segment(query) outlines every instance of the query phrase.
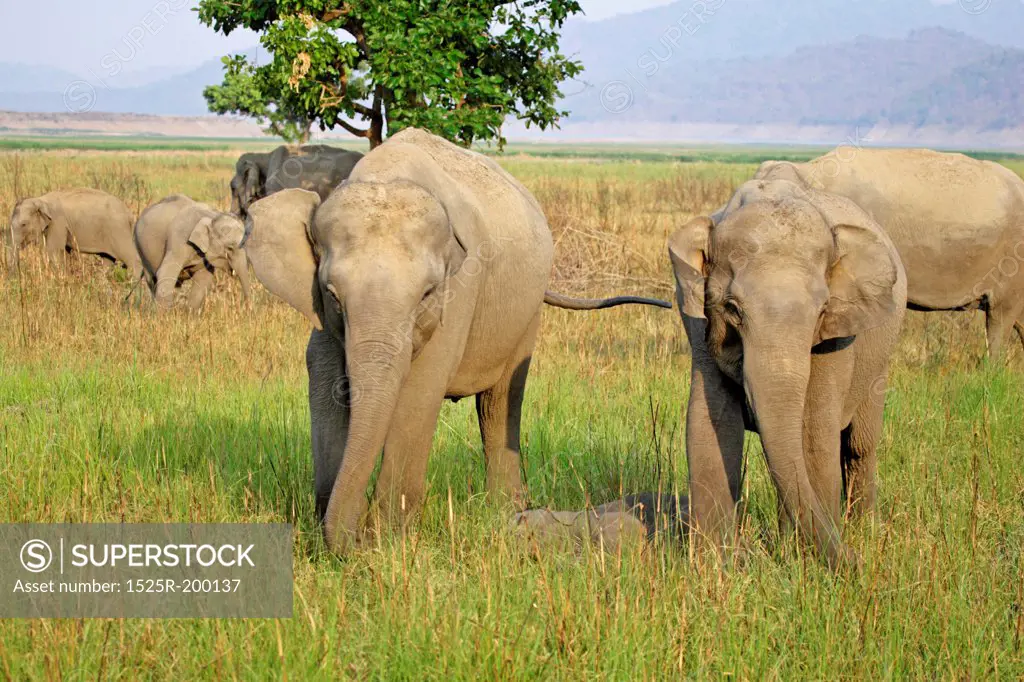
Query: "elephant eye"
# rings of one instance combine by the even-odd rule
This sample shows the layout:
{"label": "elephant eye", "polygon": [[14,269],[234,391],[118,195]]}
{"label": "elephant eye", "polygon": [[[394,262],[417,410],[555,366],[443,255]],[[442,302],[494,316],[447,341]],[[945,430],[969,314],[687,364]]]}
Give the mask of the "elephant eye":
{"label": "elephant eye", "polygon": [[422,298],[425,300],[435,293],[437,289],[437,284],[428,287],[424,293]]}
{"label": "elephant eye", "polygon": [[733,299],[728,299],[723,302],[723,309],[730,322],[735,326],[741,325],[743,320],[743,315],[742,310],[737,302]]}
{"label": "elephant eye", "polygon": [[334,284],[329,284],[325,287],[328,293],[337,312],[341,313],[342,307],[341,302],[333,285]]}

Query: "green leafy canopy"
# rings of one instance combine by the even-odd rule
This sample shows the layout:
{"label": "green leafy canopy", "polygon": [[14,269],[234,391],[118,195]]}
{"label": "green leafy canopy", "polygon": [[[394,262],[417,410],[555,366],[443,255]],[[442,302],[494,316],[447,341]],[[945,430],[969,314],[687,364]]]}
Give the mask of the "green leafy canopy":
{"label": "green leafy canopy", "polygon": [[212,112],[249,115],[269,123],[268,132],[297,140],[315,123],[323,130],[339,126],[375,145],[404,127],[417,126],[467,146],[475,140],[495,140],[503,146],[502,123],[510,115],[543,129],[554,125],[568,113],[556,108],[560,83],[581,73],[582,64],[559,53],[558,42],[565,19],[582,10],[577,0],[347,0],[199,0],[199,20],[225,34],[242,27],[261,33],[260,42],[271,56],[267,64],[255,65],[242,56],[225,57],[225,81],[203,91]]}

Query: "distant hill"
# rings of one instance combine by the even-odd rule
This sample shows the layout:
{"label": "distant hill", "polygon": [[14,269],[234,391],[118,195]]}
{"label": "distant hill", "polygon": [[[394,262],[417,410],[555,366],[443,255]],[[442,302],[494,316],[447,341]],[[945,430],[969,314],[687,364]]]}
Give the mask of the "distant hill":
{"label": "distant hill", "polygon": [[[652,50],[663,57],[670,53],[669,61],[686,64],[711,60],[785,55],[807,45],[824,45],[847,42],[863,35],[885,38],[902,38],[914,31],[937,26],[994,44],[1024,48],[1024,4],[1019,0],[943,0],[942,5],[930,0],[705,0],[681,0],[668,5],[598,21],[572,18],[563,33],[562,48],[577,53],[587,66],[586,80],[614,77],[608,71],[622,73],[627,68],[639,75],[637,60]],[[675,41],[673,27],[680,31]]]}
{"label": "distant hill", "polygon": [[668,60],[650,76],[624,77],[611,71],[603,87],[601,78],[583,93],[565,98],[564,105],[572,111],[572,122],[661,122],[761,124],[793,124],[805,126],[870,126],[880,122],[912,126],[953,125],[981,130],[1020,127],[1024,122],[1024,98],[1020,91],[1024,73],[1024,49],[994,46],[965,34],[941,28],[917,30],[902,39],[861,37],[830,46],[803,47],[785,55],[697,61]]}
{"label": "distant hill", "polygon": [[69,103],[75,113],[85,107],[89,97],[94,98],[88,111],[182,116],[197,116],[209,113],[202,92],[207,85],[220,83],[224,77],[220,58],[208,61],[189,71],[163,78],[148,84],[131,87],[123,87],[125,79],[113,77],[101,81],[95,77],[84,79],[72,74],[53,69],[0,63],[0,109],[23,112],[67,112]]}
{"label": "distant hill", "polygon": [[79,77],[67,71],[46,66],[36,66],[19,63],[0,63],[0,96],[6,93],[41,91],[46,92],[62,92],[68,84]]}
{"label": "distant hill", "polygon": [[[566,25],[561,49],[583,61],[586,70],[578,80],[564,84],[562,106],[572,112],[560,130],[546,135],[566,139],[663,139],[703,141],[808,142],[830,144],[856,129],[883,128],[894,133],[885,143],[980,144],[1024,148],[1024,3],[1020,0],[770,0],[682,0],[674,4],[596,22],[576,17]],[[0,63],[0,111],[76,113],[89,103],[88,111],[202,117],[211,120],[201,93],[205,86],[222,81],[221,62],[216,58],[182,74],[153,73],[86,83],[64,70]],[[511,121],[508,132],[523,139],[536,134]]]}

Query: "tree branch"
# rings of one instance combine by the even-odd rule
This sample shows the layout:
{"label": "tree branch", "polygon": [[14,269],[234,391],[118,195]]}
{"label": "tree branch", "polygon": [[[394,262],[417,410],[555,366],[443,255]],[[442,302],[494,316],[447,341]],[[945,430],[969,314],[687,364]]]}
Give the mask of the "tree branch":
{"label": "tree branch", "polygon": [[[375,114],[379,113],[379,108],[370,108],[358,102],[352,102],[351,104],[354,111],[365,118],[372,118]],[[375,95],[375,101],[376,99],[376,93]]]}
{"label": "tree branch", "polygon": [[368,138],[370,135],[370,131],[357,128],[342,119],[338,119],[336,122],[348,132],[357,137]]}

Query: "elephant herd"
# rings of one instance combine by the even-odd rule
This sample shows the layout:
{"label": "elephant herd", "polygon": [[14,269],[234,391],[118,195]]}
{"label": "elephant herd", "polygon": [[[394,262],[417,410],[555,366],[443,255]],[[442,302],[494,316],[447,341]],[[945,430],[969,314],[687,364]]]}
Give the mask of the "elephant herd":
{"label": "elephant herd", "polygon": [[230,272],[240,279],[243,299],[249,299],[249,274],[245,251],[241,248],[246,210],[254,201],[283,189],[302,188],[315,191],[324,198],[347,177],[363,154],[323,145],[309,145],[298,148],[283,145],[268,153],[243,153],[236,164],[236,172],[231,181],[232,210],[229,214],[180,194],[169,196],[145,209],[136,222],[122,200],[104,192],[86,188],[56,191],[17,202],[6,237],[8,267],[16,267],[20,248],[29,242],[44,241],[47,256],[59,266],[66,251],[93,254],[124,264],[137,279],[144,276],[157,303],[162,307],[172,306],[175,289],[191,280],[188,304],[191,309],[200,309],[217,271]]}
{"label": "elephant herd", "polygon": [[[157,303],[170,305],[176,285],[192,278],[191,305],[199,306],[216,269],[232,270],[248,293],[249,265],[266,289],[302,313],[314,327],[307,348],[315,496],[328,547],[341,555],[359,543],[370,506],[365,493],[379,464],[372,502],[385,521],[399,527],[418,511],[425,497],[427,461],[442,402],[474,396],[485,454],[488,490],[520,507],[527,500],[520,465],[520,424],[524,390],[544,303],[583,311],[629,303],[671,306],[645,298],[572,299],[547,291],[553,260],[552,237],[542,208],[528,190],[493,160],[422,131],[407,128],[365,156],[321,146],[242,155],[236,165],[230,214],[177,194],[148,207],[134,224],[121,202],[95,190],[56,192],[18,203],[12,216],[7,256],[14,260],[22,242],[43,235],[51,257],[71,247],[122,261],[137,274],[144,272]],[[1011,333],[1024,337],[1024,180],[997,164],[927,150],[858,150],[845,154],[838,150],[807,163],[767,162],[718,212],[686,221],[669,239],[668,251],[676,282],[676,301],[692,351],[690,394],[685,414],[689,496],[665,503],[694,542],[718,553],[734,546],[742,481],[744,432],[758,432],[778,498],[780,524],[809,539],[832,568],[856,565],[856,555],[841,539],[845,516],[872,510],[887,375],[906,310],[985,310],[989,355],[1000,356]],[[529,534],[601,536],[621,521],[650,526],[650,507],[664,501],[644,494],[584,512],[523,512],[516,520]]]}

